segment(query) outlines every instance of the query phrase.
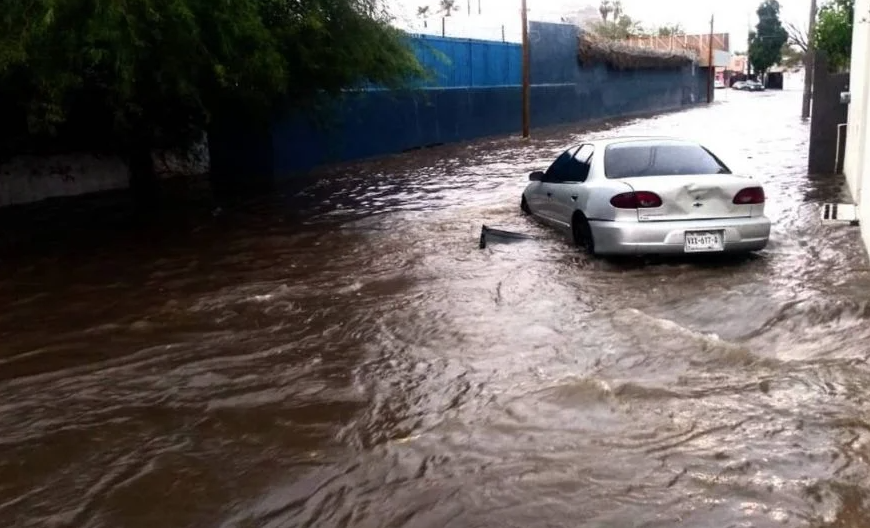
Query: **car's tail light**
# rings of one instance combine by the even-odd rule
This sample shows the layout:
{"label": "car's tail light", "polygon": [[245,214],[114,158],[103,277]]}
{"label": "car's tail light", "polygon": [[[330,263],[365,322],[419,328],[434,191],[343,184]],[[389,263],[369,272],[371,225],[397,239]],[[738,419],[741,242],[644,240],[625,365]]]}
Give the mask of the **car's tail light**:
{"label": "car's tail light", "polygon": [[736,194],[733,200],[733,204],[744,205],[748,205],[761,204],[765,203],[765,195],[762,187],[751,187],[749,188],[744,188]]}
{"label": "car's tail light", "polygon": [[637,209],[637,202],[635,194],[636,193],[630,192],[628,193],[624,193],[618,194],[612,197],[610,201],[611,205],[616,208],[623,209]]}
{"label": "car's tail light", "polygon": [[611,198],[610,202],[615,208],[624,209],[653,208],[659,207],[663,204],[661,199],[656,193],[645,191],[637,191],[618,194]]}

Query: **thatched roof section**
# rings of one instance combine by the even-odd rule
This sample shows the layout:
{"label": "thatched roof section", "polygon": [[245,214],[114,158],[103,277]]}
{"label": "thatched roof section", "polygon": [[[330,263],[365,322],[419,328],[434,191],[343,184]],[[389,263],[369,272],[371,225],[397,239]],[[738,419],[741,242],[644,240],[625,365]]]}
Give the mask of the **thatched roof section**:
{"label": "thatched roof section", "polygon": [[670,69],[689,65],[695,61],[695,54],[685,50],[674,50],[670,51],[631,46],[623,42],[610,40],[598,39],[585,32],[580,32],[578,39],[578,58],[583,65],[605,64],[617,69]]}

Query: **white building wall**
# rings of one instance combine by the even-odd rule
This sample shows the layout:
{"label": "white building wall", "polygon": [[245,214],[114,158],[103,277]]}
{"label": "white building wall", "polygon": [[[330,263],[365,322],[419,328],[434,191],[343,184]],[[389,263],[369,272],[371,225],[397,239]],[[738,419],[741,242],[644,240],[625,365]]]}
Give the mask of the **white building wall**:
{"label": "white building wall", "polygon": [[[862,143],[857,146],[859,168],[857,181],[858,205],[858,215],[865,247],[870,251],[870,153],[870,134],[867,133],[866,128],[868,117],[868,101],[870,93],[870,79],[866,72],[864,77],[863,104],[863,113],[861,117],[864,127],[861,139]],[[870,43],[864,49],[865,57],[870,57]],[[865,72],[869,71],[865,63]]]}
{"label": "white building wall", "polygon": [[867,126],[868,96],[868,88],[870,88],[870,52],[870,25],[861,22],[860,13],[870,11],[870,0],[857,0],[855,6],[856,20],[853,31],[853,43],[850,70],[850,90],[852,97],[848,112],[847,141],[844,156],[844,173],[854,200],[858,201],[861,196],[861,175],[863,167]]}
{"label": "white building wall", "polygon": [[126,165],[118,158],[82,154],[61,156],[18,156],[0,166],[0,207],[37,202],[45,199],[64,196],[71,196],[124,188],[128,187],[128,171]]}
{"label": "white building wall", "polygon": [[858,205],[858,211],[865,247],[870,248],[870,135],[867,131],[870,108],[870,23],[865,19],[870,18],[870,0],[856,0],[849,88],[851,99],[848,112],[847,136],[844,157],[844,172],[853,198]]}
{"label": "white building wall", "polygon": [[[122,160],[113,156],[100,156],[89,154],[74,154],[51,156],[17,156],[0,164],[0,207],[38,202],[49,198],[73,196],[126,188],[129,187],[129,169]],[[155,169],[162,178],[203,174],[207,172],[209,167],[207,144],[204,140],[189,153],[183,154],[167,152],[154,153]]]}

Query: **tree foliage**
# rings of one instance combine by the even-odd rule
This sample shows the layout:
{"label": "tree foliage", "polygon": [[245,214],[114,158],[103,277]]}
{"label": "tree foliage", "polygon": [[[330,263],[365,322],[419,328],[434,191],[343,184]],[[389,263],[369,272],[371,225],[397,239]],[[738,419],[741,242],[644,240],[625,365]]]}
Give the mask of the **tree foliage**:
{"label": "tree foliage", "polygon": [[611,0],[601,0],[599,4],[599,11],[603,22],[607,22],[611,14],[613,15],[613,19],[616,20],[620,15],[622,11],[622,6],[621,1],[617,0],[615,2]]}
{"label": "tree foliage", "polygon": [[851,56],[852,34],[854,14],[854,0],[831,0],[819,9],[814,36],[814,43],[817,49],[824,52],[828,58],[830,68],[836,70],[843,70],[848,68]]}
{"label": "tree foliage", "polygon": [[602,21],[606,22],[609,16],[612,11],[612,5],[610,0],[602,0],[599,5],[599,12],[602,18]]}
{"label": "tree foliage", "polygon": [[791,69],[797,68],[804,64],[806,52],[800,49],[799,45],[787,43],[782,48],[782,58],[780,61],[780,65],[786,68]]}
{"label": "tree foliage", "polygon": [[803,53],[807,53],[809,41],[808,32],[805,28],[791,22],[786,22],[785,26],[788,36],[788,45],[795,46],[800,49]]}
{"label": "tree foliage", "polygon": [[640,23],[633,20],[628,15],[623,15],[616,21],[601,22],[593,25],[593,32],[600,37],[610,40],[622,40],[634,37],[644,36],[646,33]]}
{"label": "tree foliage", "polygon": [[591,28],[596,35],[602,38],[610,40],[621,40],[633,37],[642,36],[646,34],[646,32],[640,23],[628,15],[624,13],[621,1],[601,0],[599,7],[599,12],[602,16],[602,20],[595,24]]}
{"label": "tree foliage", "polygon": [[0,0],[0,127],[0,147],[17,152],[61,139],[64,149],[109,150],[130,158],[156,148],[184,148],[205,131],[215,115],[232,108],[252,118],[270,119],[277,108],[309,109],[322,97],[338,94],[344,89],[371,83],[395,87],[423,72],[400,32],[392,28],[379,0],[100,0]]}
{"label": "tree foliage", "polygon": [[754,31],[750,33],[750,40],[748,54],[750,63],[756,72],[763,74],[772,66],[780,62],[782,58],[782,47],[788,40],[788,35],[779,18],[780,6],[778,0],[764,0],[759,6],[756,12],[759,20]]}
{"label": "tree foliage", "polygon": [[460,10],[460,8],[457,4],[457,0],[440,0],[439,7],[439,11],[441,12],[446,16],[451,16],[452,12]]}
{"label": "tree foliage", "polygon": [[657,28],[656,32],[657,36],[661,37],[680,36],[685,35],[685,31],[680,23],[670,24],[661,26]]}

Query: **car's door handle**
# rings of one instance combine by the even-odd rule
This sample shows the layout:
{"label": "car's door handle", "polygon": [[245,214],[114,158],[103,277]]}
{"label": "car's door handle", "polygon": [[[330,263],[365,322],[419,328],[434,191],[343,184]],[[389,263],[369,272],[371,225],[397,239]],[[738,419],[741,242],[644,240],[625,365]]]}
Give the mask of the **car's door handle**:
{"label": "car's door handle", "polygon": [[578,195],[572,195],[571,197],[572,201],[576,201],[578,197]]}
{"label": "car's door handle", "polygon": [[552,197],[552,193],[551,192],[547,192],[547,196],[550,197]]}

